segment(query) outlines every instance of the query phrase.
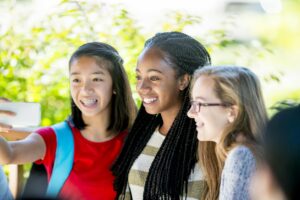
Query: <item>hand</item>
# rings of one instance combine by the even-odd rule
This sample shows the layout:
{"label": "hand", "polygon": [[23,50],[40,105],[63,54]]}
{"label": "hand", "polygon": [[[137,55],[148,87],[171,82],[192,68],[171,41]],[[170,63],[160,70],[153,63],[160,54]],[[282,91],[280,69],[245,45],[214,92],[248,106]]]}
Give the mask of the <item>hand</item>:
{"label": "hand", "polygon": [[[12,129],[12,126],[7,124],[0,123],[0,132],[7,132]],[[5,115],[14,116],[15,114],[14,112],[7,110],[0,110],[0,118],[1,116],[1,115]],[[11,101],[6,98],[0,97],[0,103],[6,102],[10,102]]]}

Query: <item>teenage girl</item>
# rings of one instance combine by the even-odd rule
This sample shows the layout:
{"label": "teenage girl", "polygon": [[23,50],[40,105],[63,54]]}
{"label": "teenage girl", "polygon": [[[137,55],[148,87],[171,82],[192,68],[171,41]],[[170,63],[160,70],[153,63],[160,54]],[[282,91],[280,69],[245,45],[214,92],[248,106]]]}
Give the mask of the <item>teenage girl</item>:
{"label": "teenage girl", "polygon": [[139,57],[136,67],[136,78],[137,82],[136,89],[142,101],[142,104],[135,122],[130,132],[120,155],[112,169],[116,176],[115,187],[119,199],[149,200],[164,199],[176,199],[188,197],[186,199],[199,199],[202,191],[201,188],[203,178],[200,169],[197,164],[197,136],[195,122],[186,116],[190,105],[189,90],[191,76],[197,68],[206,65],[210,63],[210,57],[206,49],[195,39],[183,33],[177,32],[157,33],[155,36],[146,41],[144,48]]}
{"label": "teenage girl", "polygon": [[[130,128],[135,116],[136,110],[125,71],[123,67],[123,60],[115,49],[109,45],[104,43],[94,42],[85,44],[78,48],[71,57],[69,63],[70,86],[71,96],[71,106],[72,112],[67,122],[71,129],[74,142],[74,159],[72,169],[69,175],[59,193],[59,197],[65,199],[114,199],[116,194],[113,188],[114,177],[109,169],[119,153],[128,129]],[[51,176],[55,159],[57,144],[56,136],[52,127],[46,127],[36,131],[23,140],[12,142],[8,142],[0,136],[0,164],[7,164],[13,163],[20,164],[31,162],[36,162],[45,165],[49,180]]]}
{"label": "teenage girl", "polygon": [[203,195],[203,200],[249,200],[249,184],[256,167],[256,156],[259,155],[258,149],[264,127],[267,120],[267,115],[259,80],[255,74],[247,68],[234,66],[207,66],[196,71],[191,92],[192,100],[188,116],[195,120],[200,144],[199,158],[205,177],[205,188]]}

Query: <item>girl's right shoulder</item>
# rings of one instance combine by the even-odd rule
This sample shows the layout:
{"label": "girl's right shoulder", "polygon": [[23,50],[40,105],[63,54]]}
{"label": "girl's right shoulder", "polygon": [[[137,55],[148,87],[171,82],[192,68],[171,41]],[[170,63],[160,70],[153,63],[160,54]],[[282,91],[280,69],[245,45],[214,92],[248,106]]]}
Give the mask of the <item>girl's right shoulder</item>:
{"label": "girl's right shoulder", "polygon": [[43,136],[46,135],[51,135],[55,134],[55,133],[51,126],[46,126],[48,127],[43,127],[36,130],[35,133],[37,133]]}
{"label": "girl's right shoulder", "polygon": [[47,126],[49,127],[43,127],[35,131],[35,133],[39,134],[43,139],[46,145],[47,149],[50,147],[56,148],[56,136],[54,131],[51,126]]}

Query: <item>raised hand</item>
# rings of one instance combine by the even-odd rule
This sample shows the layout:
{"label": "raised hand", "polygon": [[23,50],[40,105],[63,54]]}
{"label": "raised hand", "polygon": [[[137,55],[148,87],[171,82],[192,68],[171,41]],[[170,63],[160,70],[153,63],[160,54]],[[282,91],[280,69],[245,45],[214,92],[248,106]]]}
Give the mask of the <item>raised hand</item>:
{"label": "raised hand", "polygon": [[[0,122],[0,132],[7,132],[12,129],[12,126],[8,124],[4,124]],[[14,116],[15,114],[14,112],[7,110],[0,110],[0,119],[1,117],[1,116],[6,115]],[[0,103],[6,102],[10,102],[10,100],[6,98],[2,97],[0,97]]]}

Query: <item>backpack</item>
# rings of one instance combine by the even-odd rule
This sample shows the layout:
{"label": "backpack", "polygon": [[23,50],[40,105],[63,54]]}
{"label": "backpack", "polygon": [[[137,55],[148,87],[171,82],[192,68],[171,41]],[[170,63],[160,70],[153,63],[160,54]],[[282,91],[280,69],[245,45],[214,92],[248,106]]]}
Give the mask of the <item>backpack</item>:
{"label": "backpack", "polygon": [[48,186],[46,194],[47,197],[57,197],[57,196],[69,175],[71,171],[73,166],[74,156],[74,140],[73,136],[72,131],[67,121],[62,122],[51,126],[54,131],[56,136],[57,144],[55,157],[54,164],[51,177]]}

